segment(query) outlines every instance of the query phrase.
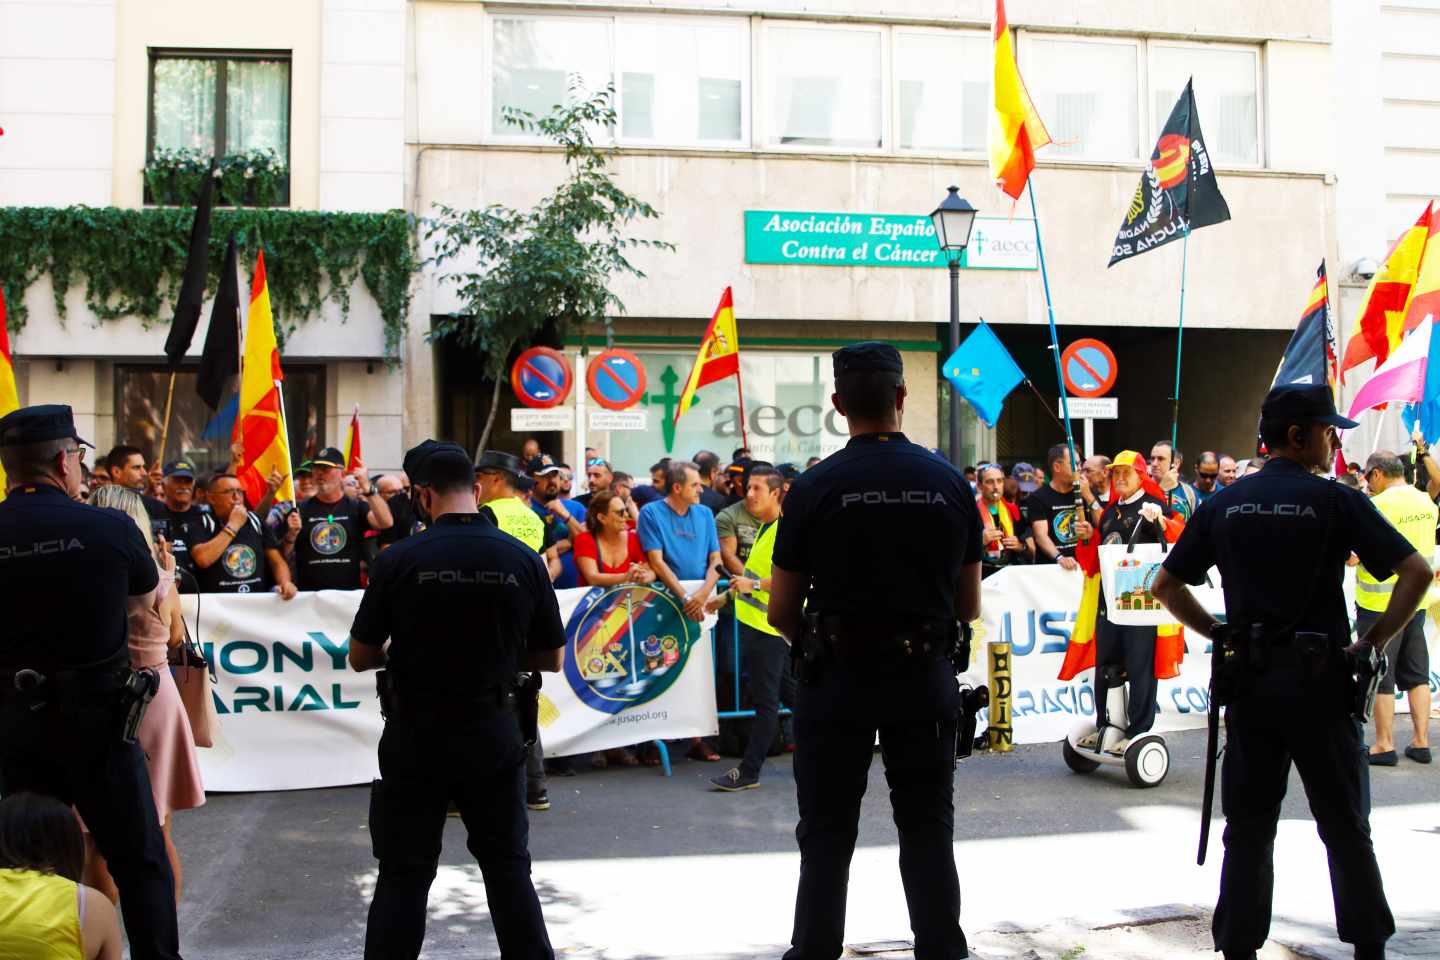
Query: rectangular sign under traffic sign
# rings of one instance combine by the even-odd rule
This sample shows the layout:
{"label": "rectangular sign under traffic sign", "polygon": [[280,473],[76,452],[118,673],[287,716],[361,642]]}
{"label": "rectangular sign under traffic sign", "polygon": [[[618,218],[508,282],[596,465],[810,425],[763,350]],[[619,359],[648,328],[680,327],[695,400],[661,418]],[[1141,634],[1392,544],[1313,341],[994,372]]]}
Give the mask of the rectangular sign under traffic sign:
{"label": "rectangular sign under traffic sign", "polygon": [[[938,246],[932,221],[925,215],[914,215],[748,210],[744,212],[745,262],[753,264],[811,265],[850,267],[947,267],[948,259]],[[1038,270],[1038,252],[1033,219],[976,217],[968,246],[962,253],[960,264],[963,269]]]}
{"label": "rectangular sign under traffic sign", "polygon": [[[1070,397],[1065,400],[1064,404],[1069,406],[1069,416],[1073,419],[1087,419],[1110,420],[1118,419],[1118,398],[1112,397],[1096,397],[1092,398]],[[1059,415],[1063,416],[1063,412],[1058,405]]]}
{"label": "rectangular sign under traffic sign", "polygon": [[634,431],[643,431],[648,429],[648,412],[644,410],[624,410],[618,411],[603,410],[589,412],[587,419],[589,429],[594,431],[611,430]]}
{"label": "rectangular sign under traffic sign", "polygon": [[573,430],[575,426],[574,408],[570,407],[558,407],[541,409],[527,408],[514,408],[511,412],[511,431],[566,431]]}

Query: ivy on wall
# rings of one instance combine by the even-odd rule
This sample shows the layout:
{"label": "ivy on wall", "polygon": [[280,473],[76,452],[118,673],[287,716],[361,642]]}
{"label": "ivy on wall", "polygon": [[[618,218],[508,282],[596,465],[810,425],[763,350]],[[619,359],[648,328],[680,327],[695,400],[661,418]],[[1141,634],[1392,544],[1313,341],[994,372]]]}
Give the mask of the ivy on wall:
{"label": "ivy on wall", "polygon": [[[65,208],[0,207],[0,273],[12,331],[21,329],[28,318],[22,295],[41,275],[50,274],[58,315],[66,316],[65,295],[72,286],[84,282],[86,306],[102,321],[137,315],[146,325],[169,321],[184,269],[194,209],[188,208],[126,208],[74,206]],[[244,272],[252,274],[257,250],[264,248],[271,303],[282,339],[331,300],[348,318],[351,287],[358,275],[378,305],[385,330],[387,355],[397,356],[409,309],[411,280],[418,267],[412,217],[400,210],[377,213],[318,212],[244,208],[213,210],[207,295],[215,292],[229,234],[234,230]]]}

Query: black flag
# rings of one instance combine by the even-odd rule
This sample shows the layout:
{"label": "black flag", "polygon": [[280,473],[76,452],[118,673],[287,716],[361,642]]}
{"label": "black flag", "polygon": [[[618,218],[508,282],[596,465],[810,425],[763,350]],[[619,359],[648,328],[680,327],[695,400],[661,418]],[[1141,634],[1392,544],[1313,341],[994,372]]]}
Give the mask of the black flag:
{"label": "black flag", "polygon": [[1116,237],[1109,266],[1128,258],[1180,238],[1190,231],[1229,220],[1230,212],[1218,186],[1202,133],[1195,104],[1192,80],[1188,82],[1163,129],[1152,154],[1150,164],[1142,175],[1131,205]]}
{"label": "black flag", "polygon": [[210,224],[213,199],[215,165],[213,160],[202,183],[195,213],[185,269],[170,331],[164,348],[172,369],[177,368],[188,350],[195,334],[202,306],[208,270]]}
{"label": "black flag", "polygon": [[229,382],[239,371],[239,346],[238,317],[239,313],[238,260],[234,233],[228,239],[225,263],[213,307],[202,355],[196,386],[197,392],[212,409],[218,409]]}

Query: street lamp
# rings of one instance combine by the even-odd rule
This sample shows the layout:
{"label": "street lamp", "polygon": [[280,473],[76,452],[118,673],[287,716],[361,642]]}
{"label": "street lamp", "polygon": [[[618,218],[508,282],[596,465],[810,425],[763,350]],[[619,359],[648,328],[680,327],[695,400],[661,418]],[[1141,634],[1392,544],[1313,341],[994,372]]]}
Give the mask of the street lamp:
{"label": "street lamp", "polygon": [[[970,203],[958,194],[958,187],[950,186],[947,195],[930,215],[941,250],[948,256],[950,281],[950,354],[958,349],[960,341],[959,308],[959,272],[961,256],[968,243],[977,211]],[[952,384],[950,394],[949,451],[952,464],[961,467],[961,397]]]}

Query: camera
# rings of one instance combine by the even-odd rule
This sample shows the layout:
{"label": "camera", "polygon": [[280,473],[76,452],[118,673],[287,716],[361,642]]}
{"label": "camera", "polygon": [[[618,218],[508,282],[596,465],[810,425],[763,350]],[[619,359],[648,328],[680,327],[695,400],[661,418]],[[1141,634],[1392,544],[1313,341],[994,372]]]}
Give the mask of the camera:
{"label": "camera", "polygon": [[168,519],[151,519],[151,531],[152,537],[158,539],[162,538],[166,540],[171,540],[170,525]]}
{"label": "camera", "polygon": [[1375,260],[1369,257],[1363,257],[1356,260],[1352,266],[1351,270],[1353,275],[1358,279],[1368,281],[1372,280],[1379,270],[1379,265]]}

